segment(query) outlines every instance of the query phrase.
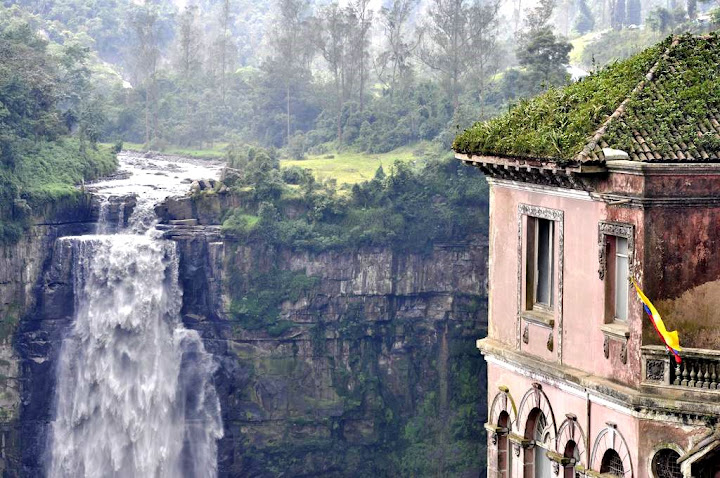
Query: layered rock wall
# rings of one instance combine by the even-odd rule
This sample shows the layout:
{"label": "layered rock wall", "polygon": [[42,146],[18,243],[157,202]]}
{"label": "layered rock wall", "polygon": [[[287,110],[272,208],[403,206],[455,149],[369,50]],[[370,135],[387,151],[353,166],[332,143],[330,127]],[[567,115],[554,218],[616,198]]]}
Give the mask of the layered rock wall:
{"label": "layered rock wall", "polygon": [[[207,346],[219,359],[216,384],[222,403],[225,432],[220,448],[220,476],[364,476],[371,473],[383,476],[400,469],[422,443],[413,443],[404,429],[410,424],[427,421],[427,427],[436,427],[427,442],[436,445],[426,458],[436,464],[445,461],[450,476],[477,476],[483,464],[477,456],[472,465],[459,465],[459,455],[481,454],[480,443],[471,437],[449,438],[440,435],[463,423],[458,407],[470,407],[477,422],[468,426],[481,426],[485,407],[479,379],[484,380],[484,363],[474,347],[474,340],[486,333],[486,268],[487,246],[482,237],[462,244],[437,245],[428,255],[397,253],[388,248],[352,249],[319,253],[220,240],[215,229],[199,227],[170,227],[166,235],[179,243],[184,294],[184,317],[186,325],[201,330]],[[254,303],[255,296],[268,293],[286,298],[278,305],[276,318],[259,327],[243,322],[243,308]],[[458,390],[469,383],[478,388],[475,398],[462,397]],[[305,285],[300,292],[282,295],[284,286],[291,289],[299,282]],[[279,290],[260,289],[252,281],[259,281]],[[280,276],[287,277],[283,283],[268,279]],[[444,420],[447,426],[438,426],[437,419]]]}
{"label": "layered rock wall", "polygon": [[[163,225],[166,236],[178,243],[183,294],[183,322],[201,333],[207,349],[217,357],[215,384],[221,401],[225,434],[219,445],[219,476],[355,476],[396,474],[478,476],[483,465],[484,363],[473,344],[486,327],[486,241],[481,236],[464,243],[437,245],[427,255],[399,253],[389,248],[347,249],[323,252],[302,251],[225,239],[217,226]],[[43,476],[53,403],[56,357],[74,312],[71,258],[54,239],[61,236],[93,233],[100,207],[88,200],[50,221],[40,221],[20,243],[3,249],[0,258],[0,309],[7,332],[0,347],[0,397],[4,420],[0,425],[4,446],[0,452],[7,476]],[[129,217],[110,210],[110,217]]]}
{"label": "layered rock wall", "polygon": [[[4,476],[16,476],[21,473],[21,455],[26,444],[22,437],[24,427],[34,420],[32,413],[23,413],[22,407],[27,401],[27,371],[29,367],[47,368],[49,364],[44,359],[26,360],[31,351],[46,349],[46,336],[37,326],[38,322],[34,320],[35,311],[44,306],[45,291],[52,294],[63,287],[57,282],[44,280],[46,273],[51,267],[55,239],[64,236],[92,233],[97,216],[98,206],[89,195],[47,207],[17,243],[0,246],[0,434],[0,466]],[[63,308],[64,304],[49,306]],[[25,420],[20,420],[21,414]]]}

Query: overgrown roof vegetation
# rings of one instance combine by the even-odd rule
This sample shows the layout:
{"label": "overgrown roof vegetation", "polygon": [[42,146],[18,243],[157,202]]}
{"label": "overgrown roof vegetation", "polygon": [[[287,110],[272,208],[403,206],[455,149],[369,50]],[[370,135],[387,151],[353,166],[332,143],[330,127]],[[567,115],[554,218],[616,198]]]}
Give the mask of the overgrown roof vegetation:
{"label": "overgrown roof vegetation", "polygon": [[[720,89],[717,85],[720,68],[720,38],[716,33],[703,36],[671,37],[627,60],[613,64],[576,83],[563,88],[553,88],[533,99],[521,101],[507,113],[490,121],[477,123],[456,138],[452,148],[459,153],[545,159],[561,162],[603,162],[602,148],[608,147],[625,150],[634,161],[714,161],[719,159],[720,147]],[[605,125],[612,114],[617,111],[616,115]]]}

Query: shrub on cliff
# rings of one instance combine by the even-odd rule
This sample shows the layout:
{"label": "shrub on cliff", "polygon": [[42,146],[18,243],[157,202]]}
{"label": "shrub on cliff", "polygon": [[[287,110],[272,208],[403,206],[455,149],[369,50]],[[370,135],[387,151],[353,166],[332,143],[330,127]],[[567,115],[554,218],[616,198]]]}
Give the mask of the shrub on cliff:
{"label": "shrub on cliff", "polygon": [[249,158],[268,156],[251,149],[243,162],[246,175],[230,189],[245,199],[242,206],[229,213],[223,227],[226,234],[245,240],[261,240],[267,244],[316,250],[322,250],[346,247],[387,246],[402,250],[425,251],[434,243],[463,241],[474,234],[485,232],[487,224],[487,188],[478,171],[463,166],[455,160],[433,161],[417,166],[397,162],[387,175],[381,167],[372,180],[353,186],[349,194],[341,194],[332,182],[320,183],[311,174],[295,170],[279,173],[279,166]]}

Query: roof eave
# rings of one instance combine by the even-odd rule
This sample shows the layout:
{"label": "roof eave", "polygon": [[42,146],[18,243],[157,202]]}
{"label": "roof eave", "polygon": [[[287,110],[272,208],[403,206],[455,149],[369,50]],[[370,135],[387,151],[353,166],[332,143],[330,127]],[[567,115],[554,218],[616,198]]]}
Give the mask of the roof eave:
{"label": "roof eave", "polygon": [[455,152],[455,158],[462,161],[467,164],[483,168],[487,168],[491,166],[497,167],[512,168],[516,170],[524,169],[529,170],[533,169],[549,171],[554,173],[575,174],[594,174],[606,172],[607,169],[604,163],[592,161],[582,162],[574,160],[567,160],[547,158],[505,157],[490,155],[475,155]]}

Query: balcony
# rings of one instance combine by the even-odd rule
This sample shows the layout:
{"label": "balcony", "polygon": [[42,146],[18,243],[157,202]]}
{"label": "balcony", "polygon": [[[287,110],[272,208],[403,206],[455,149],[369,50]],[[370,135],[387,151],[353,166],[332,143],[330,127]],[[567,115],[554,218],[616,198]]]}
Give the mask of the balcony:
{"label": "balcony", "polygon": [[720,392],[720,351],[703,349],[683,349],[681,354],[682,362],[677,364],[664,346],[642,346],[642,376],[644,385],[671,387],[677,389],[702,389],[709,392],[716,391]]}

